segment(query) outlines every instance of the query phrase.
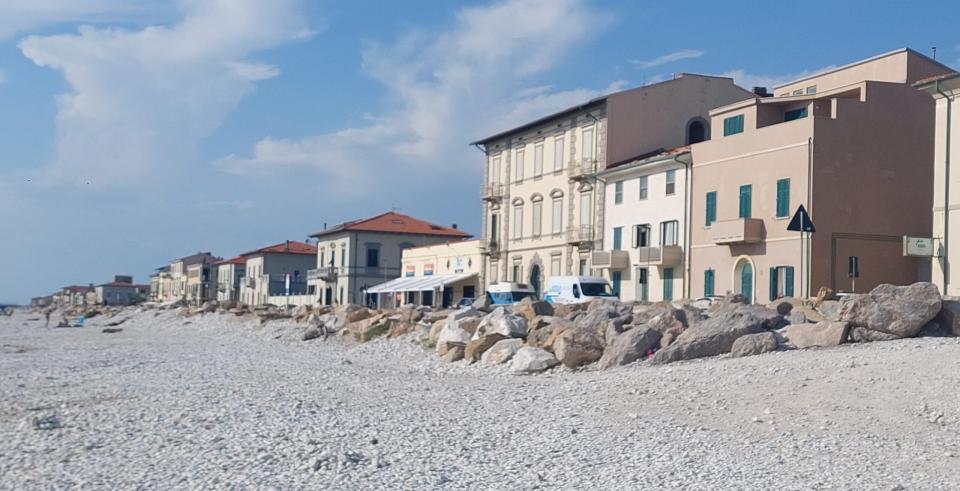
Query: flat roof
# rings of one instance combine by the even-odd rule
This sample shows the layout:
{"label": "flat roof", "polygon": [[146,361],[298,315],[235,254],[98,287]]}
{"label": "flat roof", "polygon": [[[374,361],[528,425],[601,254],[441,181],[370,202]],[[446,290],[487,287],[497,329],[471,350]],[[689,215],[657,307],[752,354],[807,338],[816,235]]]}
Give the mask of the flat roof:
{"label": "flat roof", "polygon": [[801,82],[854,67],[860,65],[898,54],[905,53],[912,53],[938,65],[948,70],[953,71],[953,69],[913,49],[904,47],[891,51],[876,55],[844,65],[814,73],[789,82],[778,85],[774,87],[774,91],[781,88]]}

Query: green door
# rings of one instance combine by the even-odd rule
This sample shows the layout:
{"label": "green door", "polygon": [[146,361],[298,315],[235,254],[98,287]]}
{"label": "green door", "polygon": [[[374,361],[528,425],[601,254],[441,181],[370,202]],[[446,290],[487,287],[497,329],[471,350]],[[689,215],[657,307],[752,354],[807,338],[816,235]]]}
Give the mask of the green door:
{"label": "green door", "polygon": [[741,269],[740,280],[740,293],[746,298],[749,303],[753,303],[752,290],[752,279],[753,273],[751,264],[745,261]]}

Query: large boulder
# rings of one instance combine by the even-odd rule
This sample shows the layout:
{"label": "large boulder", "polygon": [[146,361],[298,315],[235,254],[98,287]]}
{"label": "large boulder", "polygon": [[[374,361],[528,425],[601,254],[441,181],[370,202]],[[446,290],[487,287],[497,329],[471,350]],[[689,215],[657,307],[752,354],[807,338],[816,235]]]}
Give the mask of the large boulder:
{"label": "large boulder", "polygon": [[537,300],[531,297],[527,297],[513,307],[513,313],[520,316],[524,317],[528,322],[532,321],[535,317],[543,315],[553,315],[554,310],[552,305],[549,303],[541,300]]}
{"label": "large boulder", "polygon": [[762,333],[750,334],[740,337],[735,340],[731,349],[731,355],[735,357],[739,357],[759,354],[776,350],[779,344],[777,335],[773,332],[760,332]]}
{"label": "large boulder", "polygon": [[393,321],[387,333],[386,332],[388,338],[393,338],[405,335],[413,332],[418,328],[418,323],[413,321],[406,321],[399,319]]}
{"label": "large boulder", "polygon": [[356,308],[345,310],[342,313],[347,324],[361,321],[376,316],[377,312],[368,308],[357,306],[351,306]]}
{"label": "large boulder", "polygon": [[536,373],[544,371],[560,363],[554,355],[542,349],[528,346],[525,346],[518,349],[511,359],[510,370],[519,373]]}
{"label": "large boulder", "polygon": [[748,334],[753,334],[782,327],[783,318],[775,312],[760,306],[752,305],[744,305],[737,302],[726,302],[724,306],[715,310],[713,316],[686,330],[677,337],[676,341],[656,353],[653,359],[653,363],[666,363],[683,360],[719,355],[730,351],[736,339]]}
{"label": "large boulder", "polygon": [[467,344],[471,341],[472,333],[460,326],[471,318],[465,318],[452,322],[448,321],[446,325],[441,331],[436,344],[436,350],[439,355],[444,356],[451,348],[459,346],[465,348]]}
{"label": "large boulder", "polygon": [[953,298],[944,298],[942,302],[941,310],[935,320],[939,325],[940,329],[949,333],[954,336],[960,336],[960,301]]}
{"label": "large boulder", "polygon": [[587,310],[586,314],[576,318],[575,323],[578,328],[592,329],[602,336],[604,336],[611,319],[618,319],[617,323],[621,326],[629,323],[632,319],[632,313],[626,315],[621,318],[617,309],[603,300],[596,300],[590,304],[591,308]]}
{"label": "large boulder", "polygon": [[795,324],[784,327],[780,332],[789,344],[797,348],[824,347],[838,346],[847,340],[849,325],[845,322],[833,322],[825,321],[820,323]]}
{"label": "large boulder", "polygon": [[506,337],[516,337],[521,338],[527,336],[527,320],[523,317],[508,313],[504,308],[499,307],[482,319],[479,324],[474,335],[473,339],[479,339],[487,335],[495,333],[500,334]]}
{"label": "large boulder", "polygon": [[565,330],[575,327],[573,322],[561,317],[549,316],[539,316],[528,324],[527,344],[534,347],[547,349],[552,350],[552,343],[555,339],[555,334],[559,335]]}
{"label": "large boulder", "polygon": [[432,323],[431,328],[429,334],[429,340],[430,344],[435,346],[437,344],[440,334],[443,329],[447,324],[446,318],[443,318]]}
{"label": "large boulder", "polygon": [[880,285],[868,294],[851,296],[845,300],[840,312],[840,321],[849,323],[852,328],[861,328],[888,334],[901,338],[915,336],[925,325],[939,314],[942,306],[941,299],[937,286],[931,283],[916,283],[908,286]]}
{"label": "large boulder", "polygon": [[857,326],[849,329],[848,339],[850,342],[857,343],[883,341],[890,341],[900,339],[902,338],[897,335],[869,329]]}
{"label": "large boulder", "polygon": [[596,362],[602,357],[604,349],[604,341],[601,334],[594,328],[578,326],[566,330],[556,338],[552,346],[554,355],[567,367],[572,368]]}
{"label": "large boulder", "polygon": [[455,362],[463,359],[465,350],[463,346],[457,345],[453,346],[442,355],[442,360],[449,362]]}
{"label": "large boulder", "polygon": [[499,341],[483,353],[481,360],[484,365],[495,365],[502,364],[510,360],[520,349],[524,347],[524,341],[521,339],[513,338],[511,339],[504,339]]}
{"label": "large boulder", "polygon": [[588,304],[584,303],[577,303],[573,304],[553,304],[553,316],[572,320],[574,316],[578,315],[582,312],[586,311]]}
{"label": "large boulder", "polygon": [[475,299],[472,305],[472,309],[484,312],[490,312],[492,307],[492,302],[489,295],[484,294],[479,297]]}
{"label": "large boulder", "polygon": [[815,310],[823,317],[823,320],[832,321],[838,321],[840,318],[840,312],[843,305],[841,301],[835,300],[825,300],[818,305]]}
{"label": "large boulder", "polygon": [[363,333],[367,332],[371,327],[379,322],[386,317],[385,314],[378,314],[378,315],[351,322],[346,325],[346,332],[352,335],[354,338],[359,340],[363,335]]}
{"label": "large boulder", "polygon": [[637,326],[618,335],[612,339],[607,339],[607,344],[597,366],[603,370],[614,366],[625,365],[643,359],[649,353],[658,348],[660,341],[661,333],[655,329],[648,326]]}
{"label": "large boulder", "polygon": [[509,338],[498,333],[492,333],[481,338],[471,340],[466,346],[464,356],[468,363],[473,363],[480,360],[482,355],[488,350],[500,341],[505,340]]}

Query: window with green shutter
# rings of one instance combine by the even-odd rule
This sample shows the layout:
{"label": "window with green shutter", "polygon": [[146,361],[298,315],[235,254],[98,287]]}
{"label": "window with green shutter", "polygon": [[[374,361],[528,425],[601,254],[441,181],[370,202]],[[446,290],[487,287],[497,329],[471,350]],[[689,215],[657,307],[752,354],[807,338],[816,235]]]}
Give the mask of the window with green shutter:
{"label": "window with green shutter", "polygon": [[776,214],[777,218],[785,218],[790,216],[790,179],[781,179],[777,181]]}
{"label": "window with green shutter", "polygon": [[714,283],[715,281],[715,273],[713,269],[708,269],[704,271],[704,296],[706,297],[713,296],[715,291]]}
{"label": "window with green shutter", "polygon": [[673,300],[673,286],[674,272],[673,268],[664,268],[662,276],[663,288],[663,300]]}
{"label": "window with green shutter", "polygon": [[770,289],[769,297],[771,301],[775,300],[782,297],[792,297],[794,294],[794,268],[791,266],[770,267]]}
{"label": "window with green shutter", "polygon": [[751,218],[752,206],[752,185],[740,185],[739,204],[739,218]]}
{"label": "window with green shutter", "polygon": [[622,227],[615,227],[613,230],[613,250],[622,250]]}
{"label": "window with green shutter", "polygon": [[706,225],[709,226],[716,221],[716,216],[717,194],[714,190],[706,194]]}
{"label": "window with green shutter", "polygon": [[740,133],[742,133],[744,129],[744,115],[739,115],[731,117],[724,119],[724,136],[728,136]]}

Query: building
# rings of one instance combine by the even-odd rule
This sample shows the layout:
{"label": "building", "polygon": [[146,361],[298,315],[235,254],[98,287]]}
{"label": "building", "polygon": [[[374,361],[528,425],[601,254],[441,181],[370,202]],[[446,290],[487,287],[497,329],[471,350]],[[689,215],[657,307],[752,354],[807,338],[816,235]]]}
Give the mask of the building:
{"label": "building", "polygon": [[196,262],[187,266],[186,271],[186,299],[189,304],[200,305],[207,301],[216,300],[217,268],[216,264],[220,261],[218,257],[216,262]]}
{"label": "building", "polygon": [[53,295],[54,299],[54,305],[59,308],[79,307],[97,304],[95,287],[92,284],[87,286],[77,285],[73,285],[64,287],[58,292]]}
{"label": "building", "polygon": [[[782,85],[774,90],[776,97],[756,97],[710,110],[711,126],[717,129],[711,140],[692,145],[690,296],[736,292],[761,303],[781,296],[808,296],[823,287],[852,292],[855,283],[847,275],[851,256],[858,259],[859,273],[854,290],[865,292],[882,283],[905,284],[929,278],[929,263],[903,254],[903,236],[929,237],[931,226],[934,103],[929,96],[909,86],[918,79],[952,70],[914,51],[905,48]],[[802,239],[799,232],[786,230],[799,205],[805,206],[817,230]]]}
{"label": "building", "polygon": [[597,180],[597,173],[624,163],[709,138],[712,131],[708,113],[710,109],[750,97],[752,93],[736,86],[730,78],[684,74],[672,80],[606,95],[475,142],[485,153],[485,176],[481,192],[483,203],[481,245],[486,254],[484,279],[487,284],[503,281],[527,283],[540,293],[547,276],[592,274],[591,252],[602,249],[604,222],[603,182]]}
{"label": "building", "polygon": [[36,297],[32,298],[30,305],[33,308],[46,308],[52,306],[54,303],[54,295],[47,295],[49,296]]}
{"label": "building", "polygon": [[343,223],[312,234],[318,240],[317,247],[316,269],[309,271],[308,282],[320,304],[327,305],[362,302],[371,305],[376,303],[376,294],[366,295],[367,289],[400,276],[401,252],[405,249],[468,238],[472,235],[455,228],[442,226],[396,212],[390,211],[373,217]]}
{"label": "building", "polygon": [[[204,283],[210,281],[210,266],[223,259],[208,252],[199,252],[195,254],[177,259],[171,262],[168,272],[163,270],[166,268],[160,268],[158,283],[160,289],[158,301],[169,302],[181,300],[189,300],[195,302],[207,297],[207,288],[202,288]],[[194,276],[192,280],[188,277],[190,266],[198,264],[202,266],[194,269]],[[207,276],[203,275],[203,270],[207,270]],[[193,289],[188,288],[188,282]]]}
{"label": "building", "polygon": [[95,287],[97,302],[103,305],[134,305],[143,302],[148,298],[150,285],[142,285],[134,284],[132,276],[125,276],[117,275],[112,282],[102,284]]}
{"label": "building", "polygon": [[473,299],[485,292],[480,280],[483,262],[479,240],[456,240],[431,245],[403,249],[401,261],[402,265],[400,277],[367,289],[368,295],[377,295],[376,304],[381,307],[394,307],[406,304],[449,307],[464,298]]}
{"label": "building", "polygon": [[246,273],[246,258],[242,256],[238,256],[233,258],[221,261],[215,264],[216,268],[217,288],[216,300],[221,301],[230,301],[237,302],[240,298],[240,288],[241,282]]}
{"label": "building", "polygon": [[602,271],[604,276],[610,280],[613,290],[624,301],[654,302],[684,297],[686,254],[689,250],[687,242],[688,186],[691,160],[689,147],[685,146],[613,167],[598,174],[598,179],[605,184],[603,250],[593,252],[591,261],[594,269]]}
{"label": "building", "polygon": [[286,241],[281,243],[240,254],[245,259],[244,276],[240,284],[239,298],[241,302],[250,305],[261,305],[265,304],[288,305],[290,296],[308,296],[307,273],[316,263],[317,248],[304,242]]}
{"label": "building", "polygon": [[960,288],[957,278],[953,276],[953,258],[960,258],[960,235],[956,234],[960,227],[956,211],[960,210],[960,190],[954,189],[948,183],[960,176],[960,169],[956,168],[960,160],[960,134],[957,129],[960,125],[960,105],[957,100],[960,95],[960,74],[953,73],[920,80],[915,86],[933,96],[935,103],[935,137],[933,163],[934,174],[933,189],[933,224],[932,237],[935,242],[935,259],[932,263],[932,281],[940,287],[941,292],[945,295],[955,296],[960,295]]}

